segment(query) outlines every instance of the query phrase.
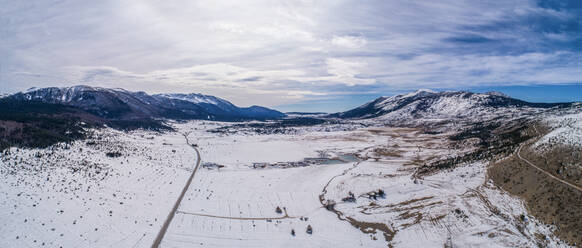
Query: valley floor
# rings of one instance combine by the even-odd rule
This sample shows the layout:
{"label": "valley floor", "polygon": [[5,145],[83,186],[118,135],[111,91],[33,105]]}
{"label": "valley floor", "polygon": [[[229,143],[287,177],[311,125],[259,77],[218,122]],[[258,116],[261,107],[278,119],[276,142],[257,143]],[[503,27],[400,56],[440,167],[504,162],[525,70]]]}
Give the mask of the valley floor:
{"label": "valley floor", "polygon": [[195,121],[186,123],[175,123],[176,132],[158,133],[139,131],[124,133],[107,129],[97,130],[91,139],[67,145],[62,144],[49,149],[12,149],[1,157],[0,169],[0,247],[70,247],[150,247],[198,159],[195,152],[185,141],[183,135],[198,146],[202,162],[159,247],[441,247],[451,244],[456,247],[559,247],[566,246],[553,235],[554,226],[544,224],[529,214],[523,202],[495,186],[486,176],[488,165],[486,161],[462,164],[454,168],[422,177],[415,176],[415,169],[427,162],[471,151],[471,146],[455,150],[447,137],[451,134],[427,134],[413,128],[362,128],[351,131],[307,130],[294,134],[214,133],[206,131],[228,124],[216,122]]}

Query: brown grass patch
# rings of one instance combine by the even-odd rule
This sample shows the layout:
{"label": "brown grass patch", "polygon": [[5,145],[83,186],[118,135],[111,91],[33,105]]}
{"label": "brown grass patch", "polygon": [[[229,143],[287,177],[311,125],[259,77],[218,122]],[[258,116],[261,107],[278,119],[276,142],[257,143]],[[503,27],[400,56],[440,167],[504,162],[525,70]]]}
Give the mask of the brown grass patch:
{"label": "brown grass patch", "polygon": [[[559,228],[554,232],[557,236],[571,244],[575,242],[578,244],[582,243],[582,192],[576,190],[569,186],[562,183],[535,169],[513,155],[510,157],[492,164],[488,170],[488,177],[494,181],[494,183],[510,193],[523,199],[527,207],[529,213],[545,223],[550,224],[554,224]],[[545,154],[545,158],[540,154],[536,154],[530,150],[524,149],[521,156],[535,164],[550,172],[559,168],[567,161],[575,162],[571,152],[560,147],[556,147],[557,150]],[[575,180],[567,180],[573,183],[580,182]],[[564,175],[564,180],[568,179],[567,175]]]}

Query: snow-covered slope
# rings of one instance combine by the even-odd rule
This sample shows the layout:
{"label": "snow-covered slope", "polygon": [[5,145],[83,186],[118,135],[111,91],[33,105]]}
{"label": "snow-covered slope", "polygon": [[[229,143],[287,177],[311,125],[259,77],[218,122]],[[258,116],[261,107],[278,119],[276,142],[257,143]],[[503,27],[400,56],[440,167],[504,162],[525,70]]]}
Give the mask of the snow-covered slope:
{"label": "snow-covered slope", "polygon": [[194,93],[188,94],[182,94],[177,93],[173,94],[158,94],[155,96],[159,96],[172,99],[177,99],[187,101],[194,103],[204,103],[216,105],[219,105],[223,107],[235,107],[233,104],[223,99],[218,98],[213,96]]}
{"label": "snow-covered slope", "polygon": [[111,118],[132,119],[138,118],[157,117],[167,114],[169,109],[162,105],[160,101],[142,92],[131,92],[121,89],[112,89],[79,85],[80,86],[64,87],[60,88],[56,87],[42,88],[32,88],[26,91],[17,93],[7,97],[14,100],[37,101],[56,104],[62,104],[79,108],[101,117]]}
{"label": "snow-covered slope", "polygon": [[580,106],[580,112],[561,116],[550,116],[546,118],[547,125],[553,129],[548,134],[544,135],[541,139],[536,142],[535,147],[552,147],[556,144],[568,145],[580,148],[582,147],[582,106]]}
{"label": "snow-covered slope", "polygon": [[449,120],[470,117],[480,118],[488,116],[494,117],[500,114],[513,113],[525,114],[540,111],[554,107],[566,107],[571,104],[557,104],[531,103],[511,98],[495,92],[487,93],[455,92],[454,91],[444,92],[437,92],[429,90],[419,90],[411,93],[389,97],[381,97],[352,110],[331,115],[333,117],[358,119],[377,118],[383,120],[403,122],[409,122],[416,119],[433,120]]}

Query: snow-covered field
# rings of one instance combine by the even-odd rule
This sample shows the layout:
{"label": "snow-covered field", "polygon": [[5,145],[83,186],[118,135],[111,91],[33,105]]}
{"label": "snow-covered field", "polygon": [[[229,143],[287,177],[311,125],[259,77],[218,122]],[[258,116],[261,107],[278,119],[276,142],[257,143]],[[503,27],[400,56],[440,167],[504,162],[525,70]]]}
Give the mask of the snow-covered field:
{"label": "snow-covered field", "polygon": [[[178,132],[158,133],[139,131],[125,133],[106,129],[97,131],[92,139],[76,142],[65,149],[63,144],[47,149],[11,149],[9,154],[3,154],[0,165],[0,247],[68,247],[149,247],[178,196],[197,158],[192,148],[187,145],[182,134],[186,134],[190,142],[198,145],[203,163],[216,163],[225,167],[199,169],[161,243],[161,247],[387,247],[442,247],[449,240],[457,247],[531,247],[539,234],[548,237],[547,246],[559,246],[551,233],[551,227],[541,224],[527,213],[523,204],[486,181],[486,162],[473,163],[421,178],[413,177],[415,169],[424,162],[466,151],[452,149],[445,134],[431,135],[409,128],[367,128],[350,131],[327,131],[312,128],[293,134],[256,135],[247,133],[221,134],[206,131],[227,124],[218,122],[194,121],[174,125]],[[253,163],[294,162],[321,156],[329,158],[357,156],[358,162],[326,162],[303,167],[285,168],[275,167],[253,168]],[[356,201],[342,201],[352,192]],[[336,205],[327,208],[323,205],[332,202]],[[372,196],[380,190],[384,191],[382,195]],[[312,227],[312,234],[307,233],[308,226]]]}
{"label": "snow-covered field", "polygon": [[[206,124],[188,125],[181,126],[182,130],[193,130],[189,137],[196,137],[201,148],[203,161],[223,164],[225,168],[200,171],[167,234],[162,245],[166,247],[216,246],[225,247],[331,247],[384,247],[388,244],[398,247],[442,247],[448,239],[459,247],[497,247],[535,246],[535,233],[549,236],[547,246],[558,246],[549,228],[527,215],[525,207],[519,200],[504,193],[485,181],[486,165],[483,161],[415,180],[412,175],[418,163],[438,157],[453,155],[445,135],[426,135],[415,129],[370,128],[353,131],[313,132],[297,135],[239,135],[215,136],[201,131],[207,128]],[[327,164],[285,169],[277,168],[253,169],[248,167],[254,162],[300,161],[304,158],[317,156],[318,151],[326,151],[330,154],[357,154],[364,161],[357,163]],[[362,223],[385,223],[394,233],[388,243],[380,229],[370,232],[364,232],[354,226]],[[322,205],[322,201],[332,200],[343,219]],[[381,189],[387,194],[384,198],[371,199],[365,194]],[[343,202],[342,198],[348,197],[350,191],[356,196],[356,202]],[[305,234],[307,225],[313,226],[313,235]],[[286,211],[280,214],[275,211],[278,206]],[[353,224],[345,220],[346,216],[354,219]],[[293,229],[297,235],[290,235]]]}
{"label": "snow-covered field", "polygon": [[[318,197],[328,180],[335,175],[352,166],[352,163],[337,163],[285,169],[277,168],[254,169],[249,166],[254,162],[275,162],[300,161],[307,157],[316,157],[319,151],[329,151],[330,154],[356,152],[382,140],[363,132],[314,133],[300,136],[286,135],[263,135],[249,136],[243,135],[213,136],[203,131],[205,123],[194,127],[184,125],[181,130],[194,130],[189,136],[191,140],[197,140],[204,162],[213,162],[227,166],[218,170],[204,170],[199,171],[162,243],[162,247],[190,247],[194,246],[225,247],[326,247],[330,246],[349,247],[361,246],[368,247],[385,247],[385,242],[370,239],[367,235],[352,227],[349,223],[338,220],[336,216],[322,207]],[[312,225],[313,231],[312,235],[305,233],[308,225]],[[277,206],[285,211],[280,214],[276,213]],[[291,235],[293,229],[296,236]]]}
{"label": "snow-covered field", "polygon": [[[189,170],[197,159],[192,149],[185,144],[184,137],[177,133],[166,133],[162,135],[146,132],[123,133],[107,129],[97,132],[94,136],[99,138],[76,142],[70,146],[58,145],[49,149],[11,149],[9,154],[3,154],[0,163],[0,247],[146,247],[150,246],[189,174]],[[121,152],[121,157],[107,157],[106,152]]]}

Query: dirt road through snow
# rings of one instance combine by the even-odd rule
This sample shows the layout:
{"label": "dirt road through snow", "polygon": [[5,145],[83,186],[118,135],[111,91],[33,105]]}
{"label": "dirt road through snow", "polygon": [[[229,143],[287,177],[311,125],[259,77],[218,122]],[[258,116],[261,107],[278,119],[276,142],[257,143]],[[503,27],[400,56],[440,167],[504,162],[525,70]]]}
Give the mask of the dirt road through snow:
{"label": "dirt road through snow", "polygon": [[179,206],[194,177],[199,167],[201,160],[200,154],[198,150],[195,146],[192,146],[189,142],[187,135],[184,135],[187,144],[193,148],[197,154],[197,161],[192,173],[182,191],[179,197],[173,207],[156,238],[153,243],[152,248],[157,248],[160,244]]}
{"label": "dirt road through snow", "polygon": [[516,153],[518,158],[523,161],[530,166],[534,168],[552,178],[575,189],[582,192],[582,187],[577,186],[559,178],[539,167],[534,164],[521,156],[520,154],[521,150],[522,149],[524,144],[523,144],[519,146]]}

